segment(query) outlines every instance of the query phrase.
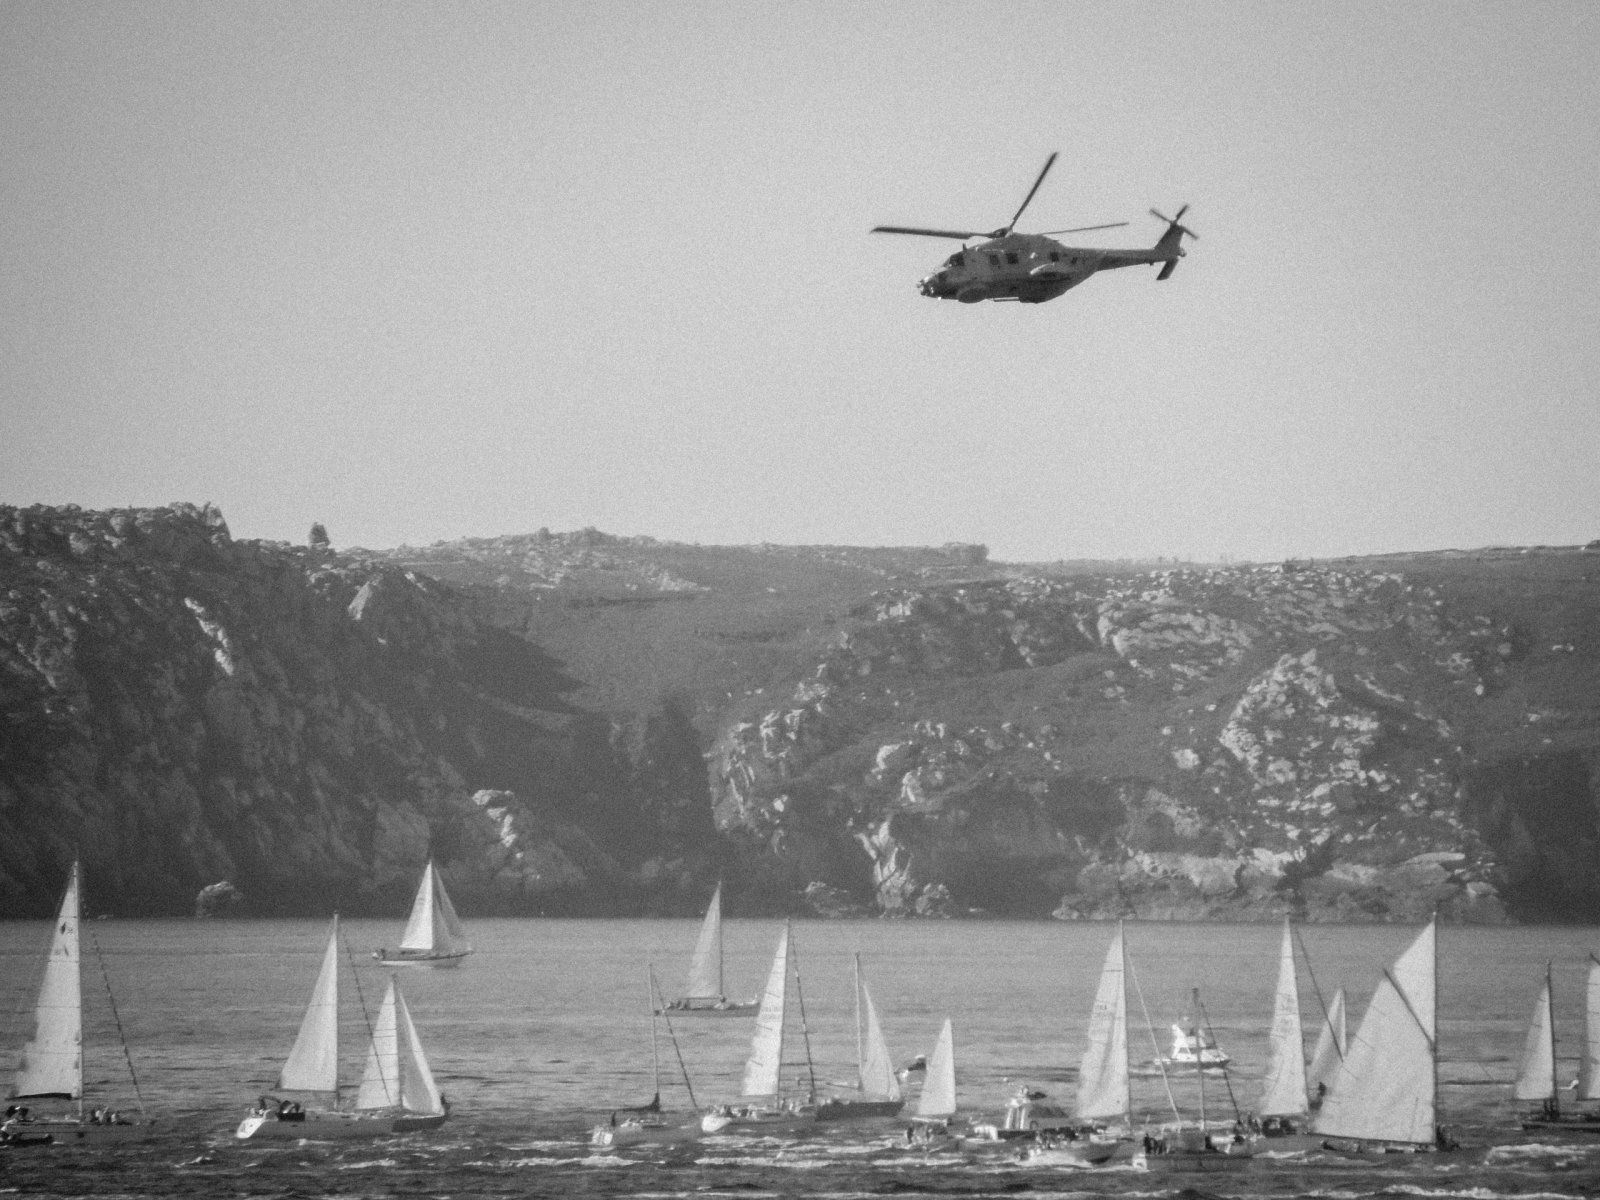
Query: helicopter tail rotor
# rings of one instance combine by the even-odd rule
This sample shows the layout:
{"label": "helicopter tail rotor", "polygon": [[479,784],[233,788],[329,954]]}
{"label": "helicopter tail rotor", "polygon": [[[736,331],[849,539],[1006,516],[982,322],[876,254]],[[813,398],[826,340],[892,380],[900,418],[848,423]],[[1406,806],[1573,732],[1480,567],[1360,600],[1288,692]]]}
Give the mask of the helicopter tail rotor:
{"label": "helicopter tail rotor", "polygon": [[1186,203],[1178,209],[1175,217],[1168,217],[1153,208],[1149,210],[1151,214],[1169,226],[1154,248],[1158,254],[1165,252],[1166,256],[1162,269],[1157,277],[1158,281],[1167,279],[1175,269],[1178,259],[1185,255],[1181,244],[1184,236],[1198,241],[1198,235],[1181,223],[1182,219],[1190,206]]}

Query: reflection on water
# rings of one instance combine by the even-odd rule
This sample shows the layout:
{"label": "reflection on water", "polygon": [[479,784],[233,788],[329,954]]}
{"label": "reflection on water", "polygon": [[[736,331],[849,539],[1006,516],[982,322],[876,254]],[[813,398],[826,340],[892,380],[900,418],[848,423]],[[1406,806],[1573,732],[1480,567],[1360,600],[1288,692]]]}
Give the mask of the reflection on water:
{"label": "reflection on water", "polygon": [[[110,1151],[0,1152],[0,1184],[29,1194],[326,1195],[665,1194],[750,1191],[826,1195],[916,1192],[1174,1195],[1196,1182],[1124,1172],[1092,1175],[906,1149],[897,1123],[784,1142],[720,1137],[686,1147],[642,1147],[590,1156],[580,1137],[615,1107],[648,1101],[653,1087],[645,966],[653,960],[669,995],[681,981],[699,924],[693,921],[469,921],[476,952],[459,970],[401,972],[401,980],[434,1069],[457,1114],[439,1134],[362,1146],[235,1144],[230,1135],[245,1105],[274,1080],[309,996],[327,929],[322,922],[94,922],[85,926],[102,948],[147,1109],[174,1127],[152,1143]],[[807,1025],[821,1080],[851,1079],[856,1055],[850,956],[863,955],[891,1052],[903,1062],[928,1051],[944,1016],[955,1022],[962,1110],[993,1115],[1024,1080],[1070,1102],[1087,1018],[1110,927],[1102,924],[885,922],[796,923]],[[1441,929],[1440,936],[1442,1116],[1471,1148],[1464,1155],[1375,1164],[1349,1160],[1266,1159],[1206,1190],[1228,1195],[1366,1195],[1403,1187],[1435,1195],[1586,1194],[1600,1174],[1600,1139],[1566,1142],[1516,1133],[1508,1086],[1545,961],[1554,960],[1559,1052],[1576,1056],[1585,957],[1600,945],[1596,929]],[[1235,1061],[1228,1081],[1207,1080],[1208,1113],[1226,1118],[1253,1105],[1265,1063],[1279,927],[1133,924],[1128,926],[1134,1057],[1154,1057],[1198,985],[1217,1040]],[[1413,928],[1310,926],[1303,933],[1316,983],[1302,970],[1300,985],[1308,1037],[1315,1031],[1317,996],[1345,986],[1353,1014],[1361,1012],[1380,971],[1413,937]],[[752,1024],[749,1017],[673,1020],[701,1103],[735,1094]],[[14,1059],[39,975],[46,923],[0,922],[0,1003],[7,1014],[0,1054]],[[344,972],[344,1078],[357,1079],[366,1033],[357,995],[374,1011],[386,976],[366,953],[395,939],[400,922],[345,921],[358,970]],[[96,1098],[134,1107],[110,1011],[86,937],[86,1076]],[[779,925],[730,919],[725,928],[729,993],[744,998],[761,987]],[[1137,1078],[1134,1103],[1158,1121],[1171,1115],[1159,1076]],[[1172,1100],[1186,1116],[1199,1115],[1199,1091],[1191,1077],[1174,1077]],[[665,1105],[687,1108],[673,1065],[662,1084]]]}

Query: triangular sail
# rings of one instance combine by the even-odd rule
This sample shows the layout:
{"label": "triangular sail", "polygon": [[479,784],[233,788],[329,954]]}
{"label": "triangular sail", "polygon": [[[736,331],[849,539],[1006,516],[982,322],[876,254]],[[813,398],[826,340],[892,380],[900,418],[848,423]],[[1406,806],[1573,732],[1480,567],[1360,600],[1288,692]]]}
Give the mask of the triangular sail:
{"label": "triangular sail", "polygon": [[365,1067],[354,1106],[358,1110],[384,1109],[399,1106],[401,1091],[396,1012],[396,983],[392,978],[386,990],[376,1022],[373,1027]]}
{"label": "triangular sail", "polygon": [[437,870],[429,864],[434,890],[434,952],[443,955],[454,955],[470,953],[472,948],[468,941],[466,934]]}
{"label": "triangular sail", "polygon": [[420,1113],[437,1113],[443,1111],[443,1100],[424,1053],[407,1005],[397,988],[396,997],[401,1040],[401,1104],[408,1111]]}
{"label": "triangular sail", "polygon": [[1088,1043],[1080,1064],[1076,1115],[1084,1119],[1128,1116],[1132,1110],[1127,1045],[1127,1016],[1124,977],[1125,964],[1123,931],[1120,923],[1107,953],[1089,1022]]}
{"label": "triangular sail", "polygon": [[35,1028],[32,1038],[23,1046],[10,1095],[14,1098],[49,1096],[76,1099],[82,1096],[82,1015],[79,937],[79,865],[74,862],[55,926],[35,1009]]}
{"label": "triangular sail", "polygon": [[902,1092],[881,1029],[877,1012],[866,983],[861,981],[864,1027],[863,1042],[859,1068],[860,1089],[864,1099],[897,1101],[902,1099]]}
{"label": "triangular sail", "polygon": [[1344,991],[1340,987],[1335,993],[1320,1029],[1307,1074],[1307,1087],[1314,1092],[1321,1087],[1331,1087],[1334,1076],[1345,1054],[1347,1039]]}
{"label": "triangular sail", "polygon": [[952,1022],[947,1018],[944,1022],[933,1053],[928,1061],[925,1082],[917,1104],[915,1116],[930,1119],[943,1119],[953,1116],[956,1110],[954,1049]]}
{"label": "triangular sail", "polygon": [[685,995],[689,1000],[714,999],[720,1000],[723,996],[721,937],[721,885],[719,881],[708,906],[691,962]]}
{"label": "triangular sail", "polygon": [[1436,1131],[1435,925],[1431,922],[1382,977],[1314,1125],[1315,1132],[1335,1137],[1431,1145]]}
{"label": "triangular sail", "polygon": [[1292,937],[1289,923],[1285,921],[1280,951],[1280,960],[1270,1037],[1269,1059],[1259,1111],[1262,1116],[1300,1116],[1308,1111],[1303,1039]]}
{"label": "triangular sail", "polygon": [[401,942],[401,949],[417,952],[432,952],[435,948],[435,920],[434,901],[436,889],[434,884],[435,872],[430,859],[425,868]]}
{"label": "triangular sail", "polygon": [[336,1092],[338,1072],[338,921],[335,917],[317,980],[292,1050],[280,1074],[277,1086],[278,1090]]}
{"label": "triangular sail", "polygon": [[1548,971],[1534,1007],[1526,1035],[1523,1053],[1513,1091],[1514,1098],[1521,1100],[1549,1100],[1557,1096],[1551,987]]}
{"label": "triangular sail", "polygon": [[1600,960],[1591,954],[1586,985],[1586,1009],[1585,1038],[1580,1065],[1578,1099],[1589,1101],[1600,1099]]}
{"label": "triangular sail", "polygon": [[396,980],[391,979],[374,1026],[365,1069],[355,1104],[358,1111],[399,1107],[412,1112],[433,1113],[443,1111],[440,1095],[425,1058],[413,1023]]}
{"label": "triangular sail", "polygon": [[746,1063],[741,1090],[743,1097],[775,1097],[780,1089],[785,1000],[789,952],[789,930],[786,925],[780,937],[758,1011],[749,1056]]}

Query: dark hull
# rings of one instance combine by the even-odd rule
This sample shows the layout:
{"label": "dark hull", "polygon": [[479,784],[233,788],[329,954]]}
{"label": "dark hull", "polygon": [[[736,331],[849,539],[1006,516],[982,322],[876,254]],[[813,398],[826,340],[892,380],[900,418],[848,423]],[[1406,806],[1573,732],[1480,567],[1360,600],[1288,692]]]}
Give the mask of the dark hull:
{"label": "dark hull", "polygon": [[1533,1117],[1522,1120],[1522,1129],[1527,1130],[1592,1133],[1600,1134],[1600,1114],[1575,1114],[1551,1117]]}
{"label": "dark hull", "polygon": [[8,1125],[0,1134],[0,1141],[9,1146],[82,1145],[100,1145],[145,1140],[155,1135],[158,1127],[149,1122],[109,1125],[71,1121],[27,1121]]}
{"label": "dark hull", "polygon": [[470,951],[456,954],[444,955],[419,954],[415,955],[386,955],[375,952],[373,957],[379,965],[389,967],[417,967],[421,966],[442,968],[457,967]]}
{"label": "dark hull", "polygon": [[904,1105],[904,1100],[829,1100],[818,1105],[815,1120],[822,1122],[854,1120],[874,1118],[892,1118],[899,1114]]}

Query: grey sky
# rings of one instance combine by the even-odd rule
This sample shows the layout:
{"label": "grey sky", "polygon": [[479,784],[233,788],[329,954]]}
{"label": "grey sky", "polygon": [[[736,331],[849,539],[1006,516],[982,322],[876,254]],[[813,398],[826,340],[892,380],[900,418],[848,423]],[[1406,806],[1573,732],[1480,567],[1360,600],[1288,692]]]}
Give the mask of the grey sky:
{"label": "grey sky", "polygon": [[[839,4],[118,4],[0,2],[0,501],[105,506],[212,500],[238,535],[299,540],[320,519],[340,546],[583,527],[704,542],[989,543],[997,557],[1321,555],[1600,538],[1600,254],[1593,236],[1600,176],[1600,9],[1593,3]],[[938,303],[913,290],[955,243],[867,235],[877,222],[987,228],[1007,222],[1051,149],[1063,154],[1020,228],[1132,221],[1082,244],[1149,245],[1162,230],[1144,211],[1187,203],[1200,240],[1168,282],[1141,267],[1107,274],[1044,306]]]}

